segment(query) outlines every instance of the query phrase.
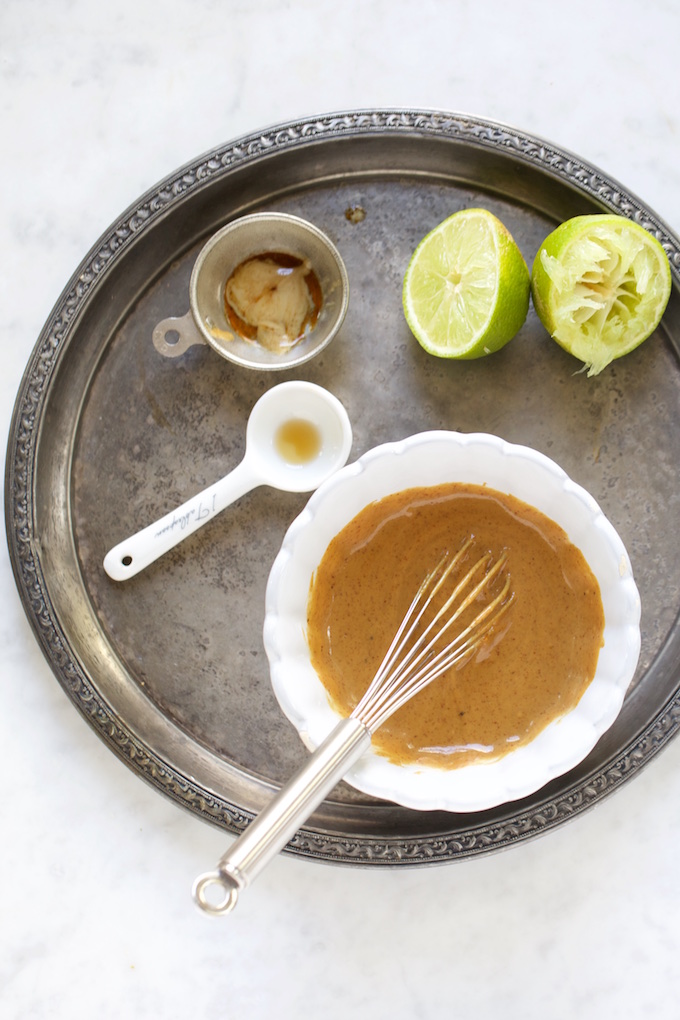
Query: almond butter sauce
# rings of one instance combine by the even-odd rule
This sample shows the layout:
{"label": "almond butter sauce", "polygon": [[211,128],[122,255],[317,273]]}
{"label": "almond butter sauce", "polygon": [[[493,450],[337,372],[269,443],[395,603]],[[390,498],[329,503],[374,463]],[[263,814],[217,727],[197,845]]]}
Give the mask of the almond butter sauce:
{"label": "almond butter sauce", "polygon": [[470,565],[487,549],[496,557],[505,549],[515,597],[495,635],[468,664],[439,678],[389,719],[373,736],[373,748],[396,763],[418,763],[451,768],[500,757],[530,741],[552,721],[575,707],[594,675],[603,638],[604,616],[598,583],[583,556],[558,525],[543,514],[515,498],[481,486],[446,484],[428,488],[416,488],[393,494],[365,508],[333,539],[312,581],[307,612],[307,636],[312,662],[337,712],[348,716],[366,689],[425,574],[437,563],[446,549],[455,552],[468,534],[474,536],[474,551],[467,553]]}

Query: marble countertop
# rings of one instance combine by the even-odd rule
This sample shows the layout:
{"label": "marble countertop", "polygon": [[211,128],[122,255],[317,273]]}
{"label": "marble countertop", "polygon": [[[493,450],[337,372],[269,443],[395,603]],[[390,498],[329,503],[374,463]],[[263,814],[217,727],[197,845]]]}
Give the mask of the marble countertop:
{"label": "marble countertop", "polygon": [[[676,1017],[680,948],[680,744],[676,740],[630,783],[581,818],[512,851],[450,866],[398,871],[334,868],[288,857],[275,860],[231,917],[213,921],[199,913],[189,897],[193,878],[218,859],[229,839],[150,789],[113,756],[72,707],[44,659],[23,612],[4,544],[0,553],[0,744],[3,750],[0,992],[2,1017],[21,1018],[260,1018],[301,1016],[421,1018],[452,1016],[545,1018]],[[308,0],[165,0],[94,5],[83,0],[4,0],[0,14],[0,132],[3,140],[1,237],[2,427],[5,441],[22,372],[49,312],[81,259],[113,220],[159,179],[219,143],[277,122],[352,107],[413,107],[455,110],[510,123],[579,154],[643,198],[676,233],[680,233],[680,131],[676,72],[680,9],[666,1],[550,4],[421,0],[347,0],[341,5]]]}

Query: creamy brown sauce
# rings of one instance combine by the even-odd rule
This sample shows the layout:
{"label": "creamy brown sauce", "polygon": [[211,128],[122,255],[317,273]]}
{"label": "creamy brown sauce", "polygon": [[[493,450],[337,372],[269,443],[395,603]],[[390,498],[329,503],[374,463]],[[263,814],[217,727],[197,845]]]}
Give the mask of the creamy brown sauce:
{"label": "creamy brown sauce", "polygon": [[390,718],[373,737],[373,747],[393,761],[454,767],[497,758],[530,741],[552,721],[574,708],[593,678],[603,637],[604,616],[598,583],[582,555],[556,523],[519,500],[480,486],[449,484],[397,493],[366,507],[331,543],[313,579],[308,603],[307,638],[313,664],[336,710],[348,716],[366,689],[425,574],[447,550],[455,552],[468,534],[474,537],[474,558],[488,550],[496,557],[506,549],[514,599],[502,622],[502,639],[489,642],[472,661],[438,679]]}
{"label": "creamy brown sauce", "polygon": [[276,353],[284,353],[300,341],[316,325],[322,304],[322,293],[318,278],[310,262],[289,254],[277,252],[266,252],[247,259],[237,267],[226,282],[224,296],[225,315],[230,326],[241,337]]}

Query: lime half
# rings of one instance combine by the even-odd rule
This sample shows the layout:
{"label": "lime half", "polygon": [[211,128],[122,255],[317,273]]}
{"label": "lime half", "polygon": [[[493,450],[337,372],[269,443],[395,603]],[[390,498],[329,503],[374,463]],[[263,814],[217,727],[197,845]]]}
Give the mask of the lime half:
{"label": "lime half", "polygon": [[424,349],[440,358],[477,359],[498,350],[514,337],[524,322],[528,311],[530,284],[529,271],[520,251],[506,227],[489,211],[475,208],[462,210],[447,218],[426,236],[414,251],[404,278],[402,299],[405,317],[414,335]]}
{"label": "lime half", "polygon": [[544,326],[560,346],[585,363],[589,376],[597,375],[612,361],[633,350],[653,332],[661,319],[670,295],[671,273],[667,256],[659,241],[637,223],[613,214],[579,216],[564,222],[546,238],[536,256],[532,271],[532,294],[535,310]]}

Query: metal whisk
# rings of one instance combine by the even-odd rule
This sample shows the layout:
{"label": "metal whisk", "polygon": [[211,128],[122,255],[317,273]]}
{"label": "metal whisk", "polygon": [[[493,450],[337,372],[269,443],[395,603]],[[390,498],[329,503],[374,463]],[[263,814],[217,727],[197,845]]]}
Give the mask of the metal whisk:
{"label": "metal whisk", "polygon": [[[240,893],[284,846],[371,743],[371,735],[404,704],[454,665],[462,665],[473,656],[513,600],[510,577],[505,570],[506,553],[494,561],[489,553],[484,555],[465,571],[465,558],[473,543],[469,538],[454,556],[447,554],[423,580],[386,654],[366,692],[350,716],[340,722],[299,771],[239,837],[217,863],[216,870],[201,875],[194,884],[193,893],[197,905],[208,914],[219,915],[232,911]],[[220,899],[211,899],[210,890],[222,895]],[[478,600],[482,600],[482,609],[473,607]]]}

